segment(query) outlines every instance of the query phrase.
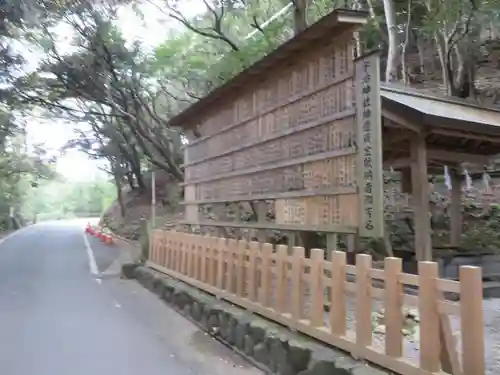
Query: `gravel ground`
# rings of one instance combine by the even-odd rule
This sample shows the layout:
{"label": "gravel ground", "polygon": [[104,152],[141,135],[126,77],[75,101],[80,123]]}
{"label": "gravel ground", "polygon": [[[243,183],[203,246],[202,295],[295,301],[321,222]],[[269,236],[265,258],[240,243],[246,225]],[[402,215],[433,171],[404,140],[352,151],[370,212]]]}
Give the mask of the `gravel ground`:
{"label": "gravel ground", "polygon": [[486,375],[500,374],[500,299],[490,299],[484,301],[485,336],[486,366]]}
{"label": "gravel ground", "polygon": [[[496,375],[500,374],[500,299],[489,299],[484,301],[483,305],[485,326],[485,353],[486,375]],[[405,337],[403,346],[404,350],[404,357],[414,363],[419,364],[419,352],[418,333],[415,337]],[[353,297],[347,300],[348,337],[354,339],[355,337],[355,320],[354,316],[355,312],[355,303]],[[458,317],[453,316],[451,319],[451,326],[457,340],[457,345],[460,351],[461,346],[460,337],[460,321]],[[373,346],[383,352],[385,344],[385,338],[383,334],[379,334],[373,333]],[[376,300],[373,305],[373,311],[378,311],[383,305]],[[325,321],[328,321],[328,315],[325,315]]]}
{"label": "gravel ground", "polygon": [[[500,299],[486,299],[483,304],[484,310],[485,332],[485,353],[486,375],[496,375],[500,374]],[[404,358],[418,366],[419,360],[419,353],[418,330],[416,330],[414,335],[404,337],[403,344]],[[353,295],[348,295],[346,299],[347,325],[347,337],[354,341],[355,339],[355,300]],[[455,316],[451,316],[451,327],[457,341],[457,346],[459,350],[461,349],[460,334],[460,319]],[[373,347],[378,349],[380,352],[384,352],[385,342],[385,338],[384,334],[373,333]],[[379,312],[383,306],[382,301],[374,300],[372,304],[372,312]],[[304,316],[308,316],[308,301],[304,302]],[[329,326],[329,314],[325,313],[324,319],[325,325]],[[308,292],[304,287],[304,293],[307,299]],[[275,280],[272,278],[271,283],[274,289]],[[289,283],[289,294],[291,287]],[[274,297],[271,302],[274,303]]]}

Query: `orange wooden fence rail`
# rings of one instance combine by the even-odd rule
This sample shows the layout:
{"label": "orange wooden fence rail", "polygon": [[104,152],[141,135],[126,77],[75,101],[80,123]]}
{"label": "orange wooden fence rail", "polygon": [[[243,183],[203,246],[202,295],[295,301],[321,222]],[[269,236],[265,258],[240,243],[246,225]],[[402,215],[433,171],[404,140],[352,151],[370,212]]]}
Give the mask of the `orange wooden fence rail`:
{"label": "orange wooden fence rail", "polygon": [[[438,265],[433,262],[419,262],[419,275],[402,273],[401,258],[385,258],[384,270],[372,268],[371,256],[358,253],[355,266],[347,265],[345,253],[334,250],[329,261],[325,260],[323,249],[312,249],[310,258],[305,258],[302,246],[290,249],[285,245],[279,245],[275,248],[270,244],[200,236],[185,233],[156,230],[152,235],[149,265],[161,271],[242,307],[336,347],[398,373],[406,375],[442,374],[465,375],[484,375],[484,335],[482,301],[482,277],[480,267],[461,266],[459,282],[438,278]],[[403,306],[418,309],[420,325],[415,359],[405,353],[407,341],[402,332],[404,319]],[[374,299],[383,305],[385,317],[385,338],[382,345],[375,345],[373,338],[372,308]],[[354,327],[349,329],[347,316],[350,297],[353,303]],[[404,294],[403,285],[411,285],[418,288],[418,295]],[[460,294],[459,303],[445,299],[445,291]],[[454,331],[452,317],[458,321],[459,338]],[[383,280],[383,288],[374,287],[373,280]],[[325,300],[331,300],[328,315],[324,311]],[[348,275],[353,275],[355,282],[348,281]]]}

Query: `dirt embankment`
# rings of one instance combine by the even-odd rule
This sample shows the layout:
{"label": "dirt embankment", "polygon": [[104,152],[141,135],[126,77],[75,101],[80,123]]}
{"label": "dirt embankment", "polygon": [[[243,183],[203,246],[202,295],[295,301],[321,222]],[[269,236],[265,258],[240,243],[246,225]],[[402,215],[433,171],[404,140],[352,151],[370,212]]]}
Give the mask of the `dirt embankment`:
{"label": "dirt embankment", "polygon": [[[146,190],[124,188],[123,193],[123,205],[125,212],[123,216],[117,200],[106,210],[101,219],[101,224],[106,226],[118,235],[131,240],[137,240],[140,234],[142,222],[151,219],[152,207],[151,175],[145,175],[144,178],[146,186]],[[157,172],[155,177],[156,183],[156,203],[155,207],[156,215],[156,227],[161,228],[165,226],[169,223],[173,223],[182,219],[182,206],[178,205],[181,199],[181,188],[178,183],[173,181],[169,176],[162,172]]]}

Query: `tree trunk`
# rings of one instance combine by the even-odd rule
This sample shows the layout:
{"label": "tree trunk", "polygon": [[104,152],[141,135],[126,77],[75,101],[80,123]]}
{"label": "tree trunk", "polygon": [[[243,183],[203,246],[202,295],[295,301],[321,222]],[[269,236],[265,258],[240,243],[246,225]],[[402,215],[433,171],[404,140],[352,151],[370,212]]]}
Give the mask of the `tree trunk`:
{"label": "tree trunk", "polygon": [[117,199],[120,209],[120,214],[122,218],[124,218],[126,213],[126,209],[124,204],[122,191],[120,177],[115,168],[113,175],[114,177],[114,181],[117,194]]}
{"label": "tree trunk", "polygon": [[408,0],[407,13],[407,22],[405,30],[405,40],[403,44],[401,55],[402,76],[404,84],[407,85],[409,82],[409,72],[407,71],[406,60],[406,53],[408,45],[410,41],[411,24],[412,10],[412,0]]}
{"label": "tree trunk", "polygon": [[385,79],[386,82],[392,82],[397,80],[398,51],[398,44],[397,25],[395,9],[394,5],[393,0],[383,0],[385,17],[386,21],[388,36],[388,52]]}
{"label": "tree trunk", "polygon": [[133,175],[133,172],[128,172],[126,175],[127,182],[131,190],[133,190],[135,187]]}
{"label": "tree trunk", "polygon": [[135,171],[133,172],[136,179],[138,188],[141,190],[145,190],[146,188],[142,174],[140,171]]}
{"label": "tree trunk", "polygon": [[[416,42],[418,53],[420,69],[419,74],[421,74],[424,80],[427,80],[427,72],[425,68],[424,51],[423,52],[424,47],[422,42],[421,37],[420,38],[417,32],[415,36],[416,38]],[[433,60],[434,62],[434,57]]]}
{"label": "tree trunk", "polygon": [[294,8],[293,14],[294,20],[294,31],[295,35],[296,35],[303,31],[307,28],[307,14],[308,0],[293,0]]}

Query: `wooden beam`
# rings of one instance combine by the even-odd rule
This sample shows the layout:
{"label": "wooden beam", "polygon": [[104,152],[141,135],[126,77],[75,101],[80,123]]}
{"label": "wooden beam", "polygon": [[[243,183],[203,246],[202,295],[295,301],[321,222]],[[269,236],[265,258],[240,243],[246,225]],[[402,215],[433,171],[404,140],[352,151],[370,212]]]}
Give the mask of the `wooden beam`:
{"label": "wooden beam", "polygon": [[429,214],[430,212],[430,206],[429,201],[430,197],[427,166],[427,152],[424,134],[419,134],[411,138],[411,143],[410,147],[412,164],[411,162],[412,195],[414,218],[415,242],[415,247],[416,257],[418,261],[432,261],[431,231]]}
{"label": "wooden beam", "polygon": [[397,158],[399,159],[385,160],[384,161],[384,168],[387,168],[400,169],[411,166],[411,159],[409,158]]}
{"label": "wooden beam", "polygon": [[383,145],[385,147],[400,143],[400,142],[407,141],[411,137],[412,133],[408,131],[401,131],[395,134],[390,134],[384,135],[384,136]]}
{"label": "wooden beam", "polygon": [[[470,154],[463,152],[448,151],[442,150],[431,150],[427,150],[427,156],[428,162],[431,161],[439,162],[444,165],[448,164],[465,163],[469,163],[483,166],[489,164],[490,160],[489,156]],[[384,159],[384,168],[390,168],[399,169],[407,167],[411,164],[412,160],[411,158],[399,158],[395,159]]]}
{"label": "wooden beam", "polygon": [[500,137],[498,136],[483,134],[479,134],[466,132],[457,130],[443,129],[439,129],[431,128],[431,133],[433,134],[451,137],[454,137],[480,141],[492,143],[496,143],[500,144]]}
{"label": "wooden beam", "polygon": [[468,162],[473,164],[486,165],[489,163],[491,157],[486,155],[481,155],[462,152],[449,151],[445,150],[437,149],[427,149],[427,155],[428,159],[433,160],[455,163],[459,163]]}
{"label": "wooden beam", "polygon": [[423,131],[423,126],[414,123],[410,120],[406,119],[406,118],[386,109],[382,109],[382,116],[385,117],[390,120],[397,123],[403,127],[408,129],[414,132],[419,133]]}
{"label": "wooden beam", "polygon": [[[430,161],[438,162],[443,165],[449,164],[466,163],[476,164],[481,166],[488,165],[490,161],[490,157],[489,156],[473,154],[458,152],[434,149],[427,149],[427,155],[428,165]],[[399,169],[410,166],[412,159],[407,157],[396,158],[395,159],[387,158],[384,161],[384,168],[390,168]]]}

